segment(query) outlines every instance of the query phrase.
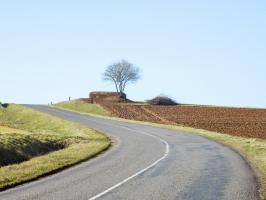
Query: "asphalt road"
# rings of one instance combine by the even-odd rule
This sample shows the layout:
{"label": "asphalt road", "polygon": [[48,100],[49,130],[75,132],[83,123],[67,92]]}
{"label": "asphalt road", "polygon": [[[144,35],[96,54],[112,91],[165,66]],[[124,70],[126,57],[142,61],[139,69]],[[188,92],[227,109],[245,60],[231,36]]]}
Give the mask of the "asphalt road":
{"label": "asphalt road", "polygon": [[148,126],[91,117],[74,113],[41,106],[31,106],[32,108],[57,116],[86,125],[105,133],[113,139],[114,145],[110,150],[99,156],[81,164],[63,171],[59,173],[0,193],[0,200],[92,200],[96,199],[107,200],[199,200],[249,200],[258,199],[257,186],[254,174],[243,158],[233,151],[219,144],[201,137],[190,134]]}

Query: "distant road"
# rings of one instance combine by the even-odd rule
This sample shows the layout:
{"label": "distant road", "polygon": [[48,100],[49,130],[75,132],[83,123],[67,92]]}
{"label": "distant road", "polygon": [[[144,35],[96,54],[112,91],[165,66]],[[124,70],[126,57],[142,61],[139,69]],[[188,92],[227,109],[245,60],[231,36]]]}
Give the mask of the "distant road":
{"label": "distant road", "polygon": [[255,180],[254,174],[244,160],[235,152],[219,144],[201,137],[190,134],[144,125],[134,124],[91,117],[70,112],[42,106],[32,105],[31,108],[83,124],[103,132],[112,138],[114,142],[114,146],[104,154],[54,175],[0,193],[0,200],[92,200],[96,199],[107,200],[252,200],[257,199],[257,184]]}

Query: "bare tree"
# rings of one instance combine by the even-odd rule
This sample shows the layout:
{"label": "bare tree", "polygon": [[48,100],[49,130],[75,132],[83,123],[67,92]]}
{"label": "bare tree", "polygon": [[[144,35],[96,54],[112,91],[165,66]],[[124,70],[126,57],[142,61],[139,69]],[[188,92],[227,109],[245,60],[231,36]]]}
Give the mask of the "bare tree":
{"label": "bare tree", "polygon": [[130,83],[134,83],[140,79],[140,72],[139,68],[128,62],[124,60],[121,61],[116,63],[115,63],[107,67],[106,71],[103,74],[103,78],[105,81],[109,81],[114,83],[116,88],[117,93],[120,93],[122,97],[123,93],[124,95],[125,87]]}

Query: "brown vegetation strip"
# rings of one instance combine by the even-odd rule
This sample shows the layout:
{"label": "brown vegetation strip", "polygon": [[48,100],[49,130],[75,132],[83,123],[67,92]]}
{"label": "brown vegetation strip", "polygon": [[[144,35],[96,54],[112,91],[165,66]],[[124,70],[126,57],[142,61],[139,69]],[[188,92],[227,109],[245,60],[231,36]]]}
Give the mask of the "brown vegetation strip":
{"label": "brown vegetation strip", "polygon": [[166,124],[170,124],[169,123],[187,126],[233,135],[247,137],[252,137],[266,139],[266,109],[237,108],[214,107],[202,106],[162,106],[142,105],[138,105],[122,103],[110,104],[102,104],[103,107],[111,112],[115,116],[127,119],[142,121],[146,121]]}

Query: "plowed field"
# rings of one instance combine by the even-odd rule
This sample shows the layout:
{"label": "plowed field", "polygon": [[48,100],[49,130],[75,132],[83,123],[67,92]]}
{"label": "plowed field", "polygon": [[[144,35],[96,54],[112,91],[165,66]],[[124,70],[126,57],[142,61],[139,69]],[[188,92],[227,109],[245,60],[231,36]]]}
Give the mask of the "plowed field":
{"label": "plowed field", "polygon": [[121,103],[119,104],[103,104],[102,106],[109,111],[115,116],[123,118],[128,119],[161,123],[168,124],[175,124],[193,127],[223,133],[240,136],[248,137],[252,137],[266,139],[266,109],[233,108],[218,107],[198,106],[160,106],[142,105],[138,105]]}

